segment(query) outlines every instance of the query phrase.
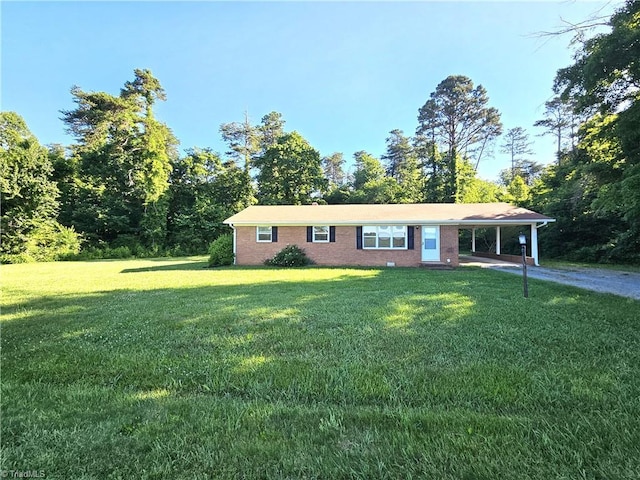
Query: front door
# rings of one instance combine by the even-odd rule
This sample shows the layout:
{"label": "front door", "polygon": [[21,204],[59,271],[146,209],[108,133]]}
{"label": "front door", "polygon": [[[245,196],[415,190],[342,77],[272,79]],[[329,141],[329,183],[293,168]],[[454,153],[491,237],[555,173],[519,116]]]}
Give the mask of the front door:
{"label": "front door", "polygon": [[422,261],[427,262],[440,261],[440,235],[439,226],[422,226]]}

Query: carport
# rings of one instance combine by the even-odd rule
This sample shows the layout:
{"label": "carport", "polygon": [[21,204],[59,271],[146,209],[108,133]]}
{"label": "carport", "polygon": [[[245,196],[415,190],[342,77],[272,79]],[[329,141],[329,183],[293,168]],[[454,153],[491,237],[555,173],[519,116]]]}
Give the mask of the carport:
{"label": "carport", "polygon": [[[503,254],[502,250],[503,238],[503,228],[508,226],[511,227],[522,227],[522,232],[527,236],[528,248],[527,262],[532,265],[539,266],[538,229],[543,227],[556,220],[531,212],[519,214],[524,218],[510,218],[479,221],[475,224],[465,225],[459,228],[471,230],[471,254],[477,257],[496,258],[494,259],[511,262],[521,262],[521,255]],[[477,229],[494,229],[495,233],[495,246],[493,251],[480,251],[477,247]],[[532,215],[541,218],[532,219]]]}

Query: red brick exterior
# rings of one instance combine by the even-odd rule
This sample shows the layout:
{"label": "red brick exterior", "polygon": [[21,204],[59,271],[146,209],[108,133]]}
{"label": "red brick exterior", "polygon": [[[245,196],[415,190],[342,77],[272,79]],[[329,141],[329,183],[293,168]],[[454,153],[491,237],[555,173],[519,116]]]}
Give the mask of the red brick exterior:
{"label": "red brick exterior", "polygon": [[[235,228],[236,242],[236,265],[260,265],[267,259],[272,257],[288,244],[294,244],[303,249],[309,258],[319,265],[340,266],[386,266],[388,262],[393,262],[397,266],[421,266],[421,229],[411,225],[415,230],[415,250],[388,250],[356,249],[356,226],[335,226],[335,242],[325,243],[319,243],[307,242],[306,226],[278,227],[278,242],[256,242],[256,226],[240,226]],[[440,262],[454,266],[458,266],[458,226],[440,226]]]}

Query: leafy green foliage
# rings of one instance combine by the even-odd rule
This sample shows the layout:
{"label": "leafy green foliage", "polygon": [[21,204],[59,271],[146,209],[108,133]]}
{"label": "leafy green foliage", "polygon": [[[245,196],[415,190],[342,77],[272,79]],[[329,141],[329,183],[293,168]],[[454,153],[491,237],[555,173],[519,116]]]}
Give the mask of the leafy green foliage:
{"label": "leafy green foliage", "polygon": [[296,245],[287,245],[272,258],[265,261],[265,265],[283,267],[299,267],[306,266],[312,263],[310,259],[306,255],[303,249],[302,249]]}
{"label": "leafy green foliage", "polygon": [[37,139],[33,136],[20,116],[12,112],[0,112],[0,190],[2,201],[0,260],[5,263],[11,262],[44,261],[55,260],[64,255],[77,252],[80,245],[80,239],[73,229],[63,227],[55,221],[59,208],[59,190],[52,178],[53,166],[47,149],[39,145]]}
{"label": "leafy green foliage", "polygon": [[204,253],[207,246],[221,234],[228,233],[229,228],[221,222],[228,217],[255,202],[254,191],[248,172],[231,162],[222,163],[220,156],[209,149],[187,149],[187,155],[174,162],[171,176],[170,197],[167,218],[167,243],[174,248],[178,248],[185,253]]}
{"label": "leafy green foliage", "polygon": [[575,106],[577,112],[588,119],[581,124],[575,148],[560,157],[560,165],[543,175],[541,185],[534,186],[532,205],[559,219],[556,228],[542,234],[541,241],[553,250],[564,255],[571,254],[572,260],[627,262],[640,262],[640,152],[640,73],[637,60],[640,56],[640,2],[628,1],[610,18],[611,31],[586,40],[576,55],[576,63],[558,71],[554,88],[564,103]]}
{"label": "leafy green foliage", "polygon": [[293,132],[282,135],[274,145],[270,146],[262,156],[256,159],[254,164],[259,172],[257,176],[259,200],[263,204],[289,204],[294,205],[309,204],[313,201],[312,194],[323,191],[326,187],[326,180],[323,174],[321,159],[319,154],[298,132]]}
{"label": "leafy green foliage", "polygon": [[77,142],[72,148],[73,155],[77,160],[77,197],[68,199],[77,206],[70,221],[91,241],[113,241],[120,235],[141,235],[142,240],[150,247],[159,244],[167,219],[158,211],[166,208],[166,202],[163,198],[169,187],[168,183],[172,160],[178,156],[175,148],[177,141],[167,126],[154,119],[152,107],[157,100],[164,100],[166,96],[158,80],[147,70],[135,69],[135,80],[126,83],[119,96],[114,96],[104,92],[85,92],[76,86],[72,90],[76,109],[64,112],[63,119],[69,130],[76,138]]}
{"label": "leafy green foliage", "polygon": [[208,265],[211,267],[232,265],[234,261],[233,242],[233,234],[223,234],[211,243],[208,250],[209,256]]}

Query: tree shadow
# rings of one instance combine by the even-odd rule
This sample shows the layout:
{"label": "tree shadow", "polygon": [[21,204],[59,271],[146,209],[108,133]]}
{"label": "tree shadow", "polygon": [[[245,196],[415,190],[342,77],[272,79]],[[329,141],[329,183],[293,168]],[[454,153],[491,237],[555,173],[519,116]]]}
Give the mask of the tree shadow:
{"label": "tree shadow", "polygon": [[144,272],[167,271],[176,271],[197,270],[205,268],[209,268],[207,261],[191,261],[193,262],[177,263],[173,263],[166,265],[144,267],[125,269],[122,270],[121,273],[140,273]]}

